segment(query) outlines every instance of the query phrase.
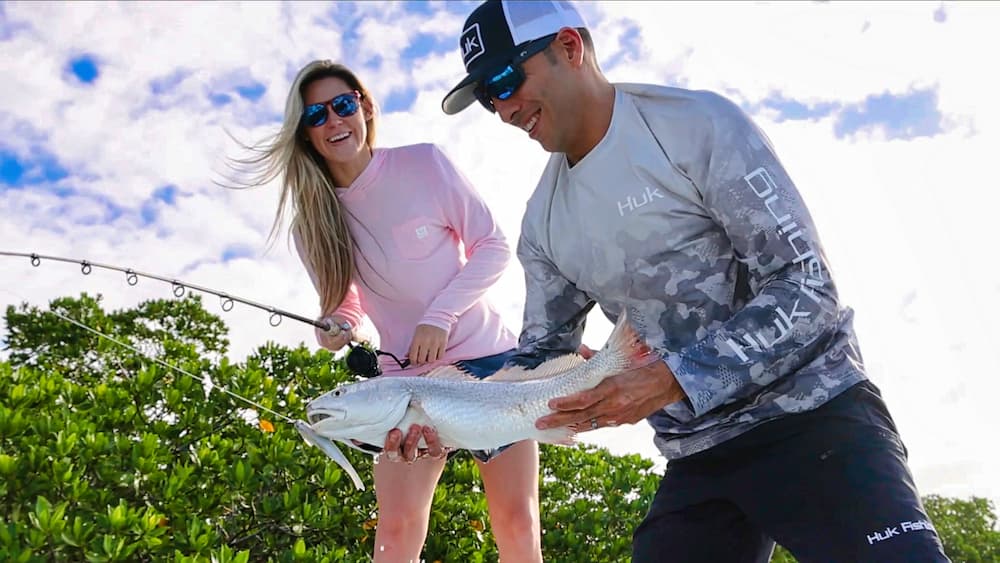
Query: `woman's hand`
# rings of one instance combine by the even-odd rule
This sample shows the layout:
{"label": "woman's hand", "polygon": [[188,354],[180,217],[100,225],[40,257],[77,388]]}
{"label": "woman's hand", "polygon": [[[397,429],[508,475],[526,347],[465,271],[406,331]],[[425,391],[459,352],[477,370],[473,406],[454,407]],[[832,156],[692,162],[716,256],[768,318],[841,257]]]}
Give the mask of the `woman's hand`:
{"label": "woman's hand", "polygon": [[[405,439],[400,429],[391,429],[387,435],[384,446],[383,453],[388,461],[412,463],[419,459],[427,457],[434,459],[444,459],[451,450],[443,446],[435,428],[429,426],[413,425],[409,426]],[[422,449],[417,447],[422,437],[427,447]]]}
{"label": "woman's hand", "polygon": [[353,338],[353,328],[345,330],[341,325],[350,325],[346,318],[337,315],[325,317],[323,320],[330,325],[330,329],[326,331],[317,328],[316,331],[319,343],[322,347],[331,351],[338,351],[349,343]]}
{"label": "woman's hand", "polygon": [[419,324],[416,328],[412,342],[408,352],[408,357],[412,365],[419,365],[433,362],[439,360],[443,355],[447,344],[448,332],[445,330],[431,325]]}

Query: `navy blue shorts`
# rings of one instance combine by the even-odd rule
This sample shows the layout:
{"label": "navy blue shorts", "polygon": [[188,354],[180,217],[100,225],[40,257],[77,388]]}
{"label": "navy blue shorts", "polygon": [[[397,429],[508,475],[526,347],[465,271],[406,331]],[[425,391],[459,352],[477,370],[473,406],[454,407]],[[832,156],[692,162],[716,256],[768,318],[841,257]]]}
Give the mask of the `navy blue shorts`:
{"label": "navy blue shorts", "polygon": [[633,561],[637,563],[660,562],[768,562],[776,540],[801,562],[948,562],[937,534],[924,509],[907,465],[907,452],[876,386],[862,381],[816,410],[771,421],[711,449],[669,463],[648,514],[633,535]]}
{"label": "navy blue shorts", "polygon": [[[456,362],[452,364],[480,380],[492,375],[504,366],[507,361],[516,353],[515,348],[501,353],[476,359],[464,360]],[[512,444],[508,444],[495,449],[486,451],[482,450],[469,450],[469,453],[475,458],[482,462],[488,462],[508,448]]]}

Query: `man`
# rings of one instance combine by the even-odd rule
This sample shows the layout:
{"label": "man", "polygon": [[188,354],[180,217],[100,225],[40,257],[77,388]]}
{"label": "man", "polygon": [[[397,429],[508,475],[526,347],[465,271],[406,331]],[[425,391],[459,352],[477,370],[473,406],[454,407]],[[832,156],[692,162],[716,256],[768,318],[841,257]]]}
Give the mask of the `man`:
{"label": "man", "polygon": [[468,75],[443,99],[443,111],[454,115],[475,101],[526,133],[552,155],[526,208],[517,252],[525,271],[527,296],[517,362],[525,364],[578,349],[588,309],[596,302],[611,321],[624,312],[664,361],[610,378],[592,390],[552,401],[554,413],[538,420],[538,427],[571,425],[591,429],[647,419],[656,431],[656,444],[669,461],[663,482],[633,540],[634,561],[768,561],[776,539],[801,561],[946,561],[941,544],[922,506],[906,462],[906,452],[877,388],[867,380],[852,324],[853,312],[840,302],[812,220],[800,196],[764,135],[735,104],[716,94],[650,85],[609,83],[600,70],[584,20],[567,1],[488,2],[469,15],[459,42]]}

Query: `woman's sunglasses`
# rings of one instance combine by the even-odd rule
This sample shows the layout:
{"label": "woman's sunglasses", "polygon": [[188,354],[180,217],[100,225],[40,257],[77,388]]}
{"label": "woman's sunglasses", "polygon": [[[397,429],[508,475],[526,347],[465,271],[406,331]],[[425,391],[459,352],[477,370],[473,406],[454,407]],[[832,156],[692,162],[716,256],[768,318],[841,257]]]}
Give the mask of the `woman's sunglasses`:
{"label": "woman's sunglasses", "polygon": [[323,125],[327,122],[328,116],[327,105],[331,108],[336,115],[342,118],[346,118],[353,115],[358,111],[361,94],[357,90],[347,93],[341,94],[328,101],[309,105],[305,107],[302,117],[302,122],[309,127],[318,127]]}
{"label": "woman's sunglasses", "polygon": [[484,107],[492,113],[496,112],[492,99],[508,100],[524,82],[525,76],[521,65],[524,61],[547,48],[555,40],[556,34],[552,34],[534,41],[529,45],[507,64],[494,73],[488,74],[488,78],[479,83],[473,91],[476,98]]}

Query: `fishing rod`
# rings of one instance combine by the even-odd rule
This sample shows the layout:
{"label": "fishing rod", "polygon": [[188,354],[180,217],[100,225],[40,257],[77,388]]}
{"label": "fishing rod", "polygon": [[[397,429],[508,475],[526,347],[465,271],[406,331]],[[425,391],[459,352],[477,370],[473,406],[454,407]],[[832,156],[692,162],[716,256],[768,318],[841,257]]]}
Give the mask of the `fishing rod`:
{"label": "fishing rod", "polygon": [[[79,264],[83,275],[88,275],[96,268],[125,273],[127,283],[131,286],[136,286],[140,277],[151,279],[171,284],[174,296],[180,298],[189,290],[215,295],[221,299],[221,308],[228,313],[234,306],[235,301],[269,312],[269,324],[274,327],[279,326],[284,316],[328,332],[335,328],[332,324],[324,319],[315,320],[267,305],[202,286],[189,283],[180,280],[97,262],[31,253],[0,251],[0,256],[29,258],[32,266],[39,267],[43,259],[53,261],[74,264]],[[345,359],[348,367],[351,371],[366,378],[375,377],[382,373],[377,356],[389,356],[402,368],[406,368],[410,363],[409,359],[400,360],[392,353],[348,342],[349,351]],[[336,327],[342,330],[351,330],[350,325]],[[367,338],[359,338],[362,343]]]}
{"label": "fishing rod", "polygon": [[131,286],[136,286],[140,277],[151,279],[171,284],[174,296],[180,298],[189,290],[193,290],[217,296],[221,299],[221,306],[223,311],[230,312],[234,306],[234,301],[266,311],[270,313],[269,322],[271,326],[278,327],[284,316],[329,332],[332,328],[330,324],[324,320],[315,320],[267,305],[202,286],[189,283],[180,280],[111,265],[84,260],[30,253],[0,251],[0,256],[18,257],[29,258],[32,266],[37,267],[41,265],[42,260],[47,260],[66,263],[79,264],[83,275],[89,275],[95,267],[125,273],[127,283]]}

